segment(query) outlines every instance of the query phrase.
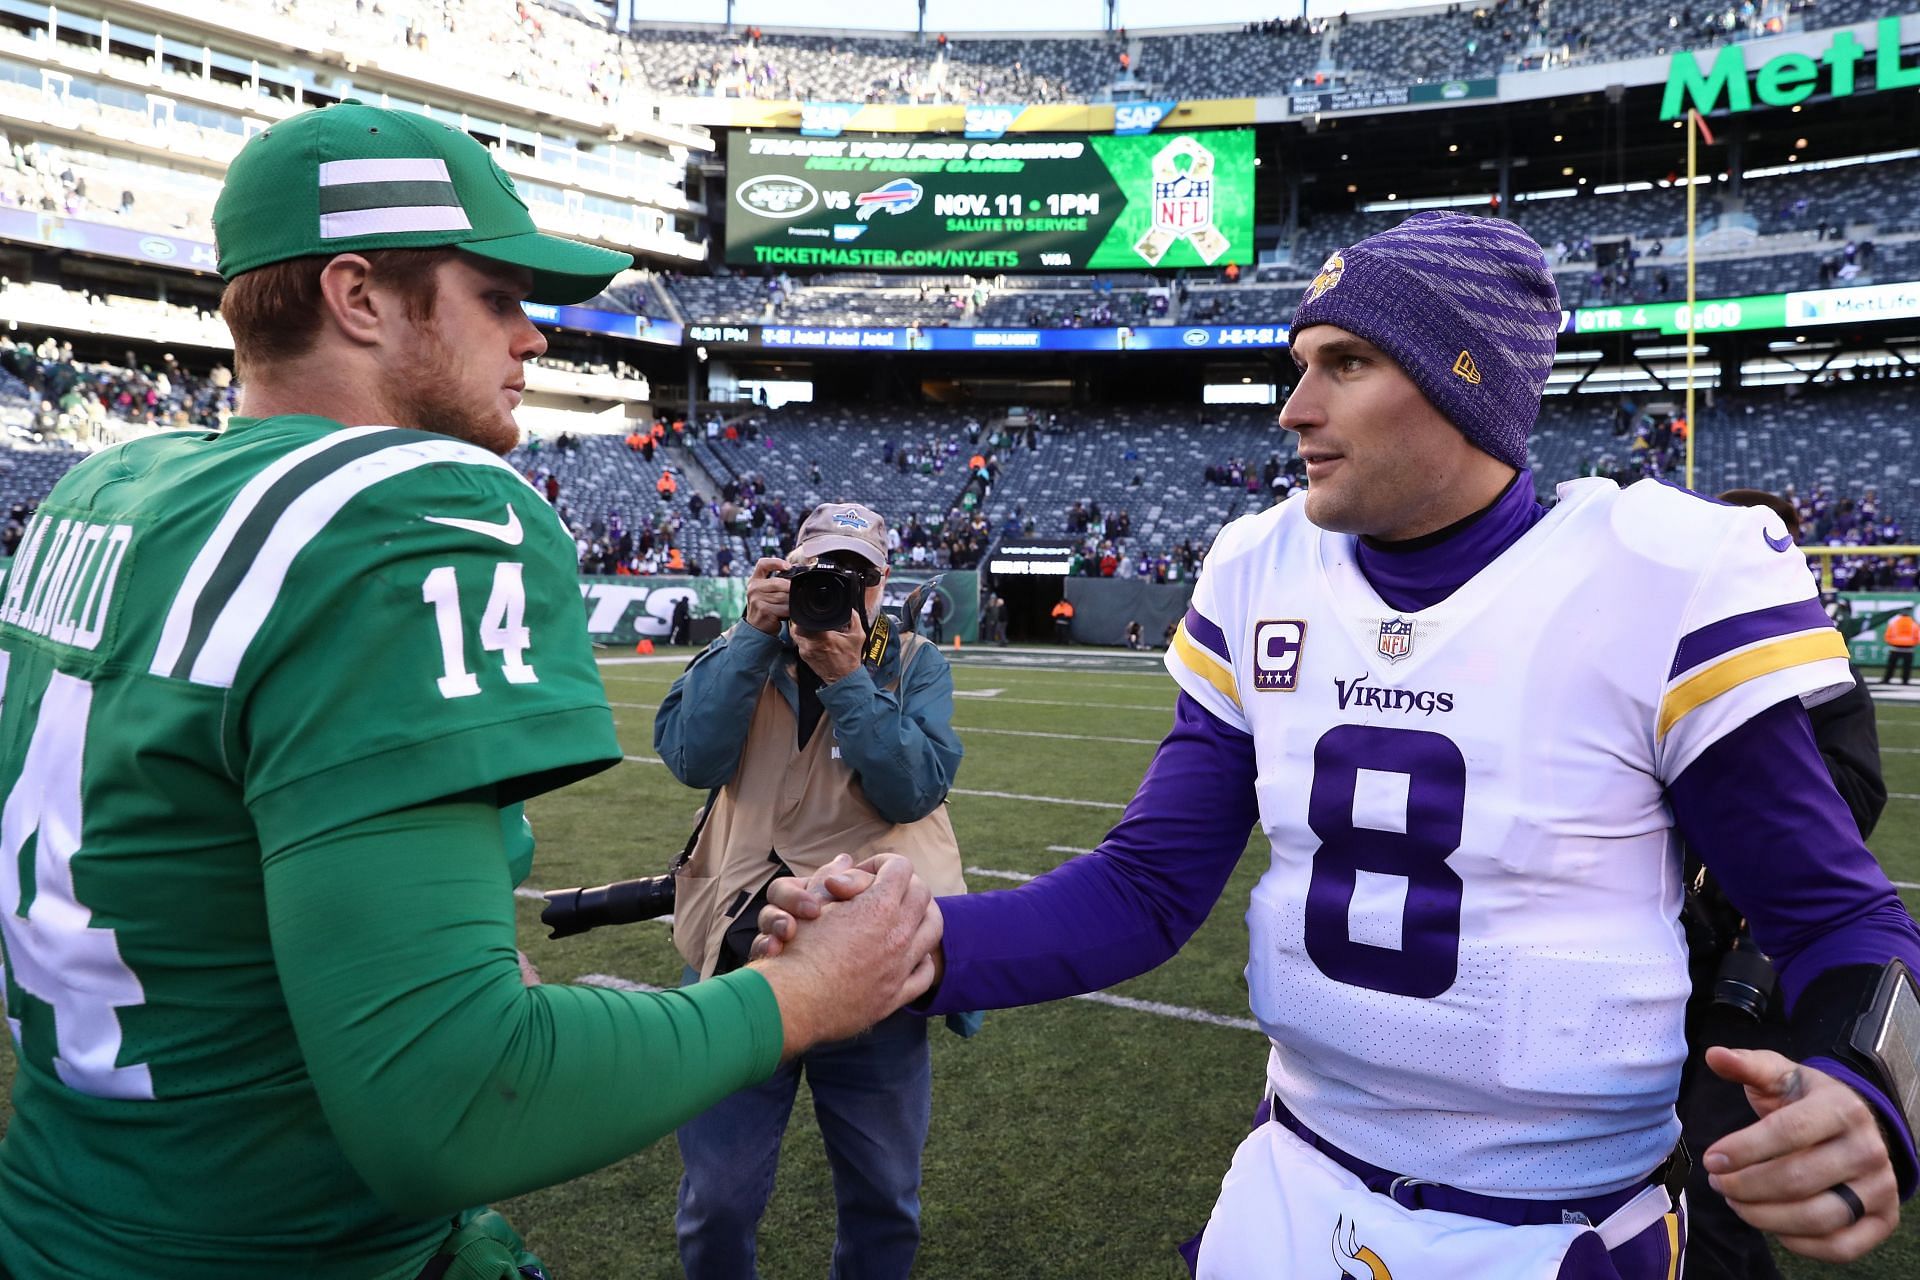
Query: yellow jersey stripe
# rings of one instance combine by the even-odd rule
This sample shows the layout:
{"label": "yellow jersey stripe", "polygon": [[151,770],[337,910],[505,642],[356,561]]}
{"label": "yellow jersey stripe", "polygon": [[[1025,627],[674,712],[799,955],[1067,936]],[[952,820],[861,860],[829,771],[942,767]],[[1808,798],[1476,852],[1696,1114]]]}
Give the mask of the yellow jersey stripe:
{"label": "yellow jersey stripe", "polygon": [[1237,707],[1241,706],[1236,684],[1231,672],[1210,652],[1189,637],[1183,622],[1176,630],[1172,646],[1186,667],[1211,684]]}
{"label": "yellow jersey stripe", "polygon": [[1667,1213],[1664,1218],[1669,1246],[1669,1263],[1667,1280],[1676,1280],[1682,1252],[1679,1236],[1679,1219],[1677,1213]]}
{"label": "yellow jersey stripe", "polygon": [[1662,699],[1657,720],[1657,738],[1663,739],[1676,722],[1700,706],[1743,683],[1794,666],[1832,658],[1847,659],[1849,652],[1845,641],[1836,629],[1826,628],[1776,640],[1732,655],[1674,685]]}

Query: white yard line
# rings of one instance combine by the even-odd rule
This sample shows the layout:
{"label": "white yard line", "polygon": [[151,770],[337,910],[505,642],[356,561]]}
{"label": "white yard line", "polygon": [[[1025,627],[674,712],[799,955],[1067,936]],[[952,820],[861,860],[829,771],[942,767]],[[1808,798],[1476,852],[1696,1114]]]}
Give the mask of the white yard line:
{"label": "white yard line", "polygon": [[[1127,745],[1159,746],[1161,740],[1093,735],[1083,735],[1037,731],[1020,730],[963,725],[954,725],[958,732],[1082,742],[1092,742]],[[608,705],[615,708],[657,710],[660,704],[619,701],[611,701]]]}
{"label": "white yard line", "polygon": [[954,725],[957,731],[963,733],[979,733],[1004,736],[1014,736],[1082,742],[1095,742],[1116,744],[1157,746],[1161,740],[1118,737],[1114,737],[993,728],[963,725]]}
{"label": "white yard line", "polygon": [[998,791],[954,788],[949,794],[974,797],[1045,803],[1116,810],[1125,809],[1125,803],[1002,792]]}
{"label": "white yard line", "polygon": [[[1259,1026],[1250,1019],[1234,1018],[1195,1009],[1098,992],[1081,995],[1073,998],[1139,1013],[1143,1013],[1203,1024],[1258,1032]],[[657,993],[671,989],[629,980],[613,975],[595,973],[583,975],[575,980],[576,984],[630,992]]]}
{"label": "white yard line", "polygon": [[1157,712],[1163,714],[1170,714],[1173,708],[1167,704],[1118,704],[1114,703],[1060,700],[1044,700],[998,697],[990,698],[992,705],[1014,705],[1114,709]]}
{"label": "white yard line", "polygon": [[[949,794],[983,798],[988,798],[1118,810],[1126,808],[1124,803],[993,791],[954,788]],[[629,754],[622,756],[625,761],[653,765],[664,765],[664,761],[657,757]]]}
{"label": "white yard line", "polygon": [[1258,1032],[1261,1028],[1251,1019],[1229,1017],[1205,1011],[1115,995],[1104,992],[1082,994],[1073,998],[1132,1011],[1210,1025]]}

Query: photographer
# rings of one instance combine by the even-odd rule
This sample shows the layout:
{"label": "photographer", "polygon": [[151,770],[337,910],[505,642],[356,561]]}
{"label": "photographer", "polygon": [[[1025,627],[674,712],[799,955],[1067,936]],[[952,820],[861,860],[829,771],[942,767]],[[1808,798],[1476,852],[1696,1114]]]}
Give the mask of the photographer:
{"label": "photographer", "polygon": [[[768,883],[781,875],[809,876],[837,854],[902,853],[936,893],[964,893],[959,851],[943,805],[963,753],[952,727],[952,675],[938,648],[896,626],[879,609],[886,578],[886,526],[880,515],[858,504],[823,504],[808,517],[787,560],[761,559],[750,574],[745,617],[704,650],[670,689],[655,722],[655,746],[677,779],[717,791],[676,889],[674,936],[690,981],[709,979],[743,964]],[[760,1085],[735,1093],[677,1131],[685,1168],[676,1223],[683,1266],[691,1280],[754,1276],[755,1232],[773,1186],[779,1146],[803,1070],[809,1081],[834,1178],[839,1220],[832,1272],[838,1277],[906,1277],[917,1249],[920,1165],[930,1114],[930,1058],[924,1019],[898,1013],[859,1037],[813,1048]]]}

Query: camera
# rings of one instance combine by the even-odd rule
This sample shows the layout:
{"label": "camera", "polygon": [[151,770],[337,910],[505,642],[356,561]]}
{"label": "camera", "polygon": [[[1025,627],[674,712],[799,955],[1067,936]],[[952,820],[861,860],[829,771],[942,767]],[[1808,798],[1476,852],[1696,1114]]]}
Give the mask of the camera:
{"label": "camera", "polygon": [[541,914],[542,923],[550,928],[550,938],[557,939],[576,935],[601,926],[631,923],[654,919],[672,912],[675,904],[675,875],[669,874],[616,882],[596,887],[578,887],[549,891],[545,896],[547,903]]}
{"label": "camera", "polygon": [[774,575],[790,581],[789,618],[793,626],[810,631],[836,631],[844,628],[863,599],[865,590],[879,580],[876,570],[858,570],[823,562],[790,568]]}
{"label": "camera", "polygon": [[1772,963],[1759,949],[1749,929],[1743,922],[1733,945],[1722,958],[1714,983],[1713,1004],[1732,1009],[1755,1023],[1766,1020],[1775,991],[1776,975]]}

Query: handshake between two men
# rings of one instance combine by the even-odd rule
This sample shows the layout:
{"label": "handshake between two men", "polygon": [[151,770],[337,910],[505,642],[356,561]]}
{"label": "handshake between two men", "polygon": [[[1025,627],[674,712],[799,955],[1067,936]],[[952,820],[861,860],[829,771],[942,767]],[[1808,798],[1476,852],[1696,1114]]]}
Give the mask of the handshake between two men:
{"label": "handshake between two men", "polygon": [[808,878],[784,877],[770,885],[749,958],[774,990],[780,1008],[786,1058],[816,1044],[852,1037],[926,994],[939,980],[941,965],[942,918],[936,899],[905,857],[883,852],[856,865],[842,854]]}

